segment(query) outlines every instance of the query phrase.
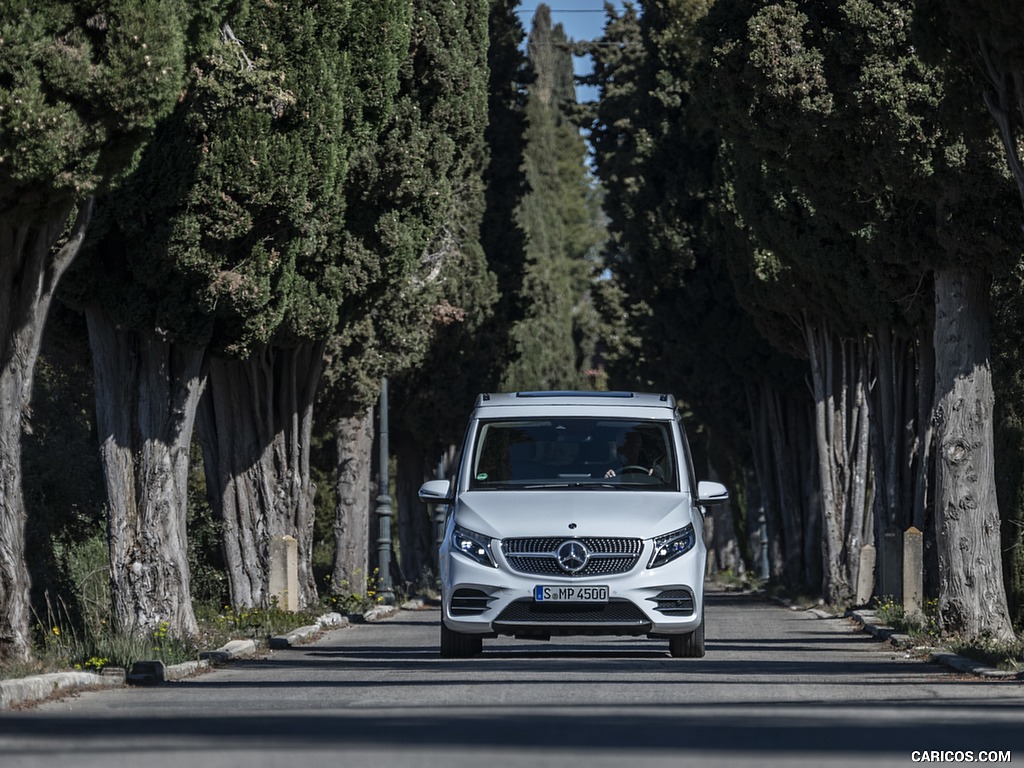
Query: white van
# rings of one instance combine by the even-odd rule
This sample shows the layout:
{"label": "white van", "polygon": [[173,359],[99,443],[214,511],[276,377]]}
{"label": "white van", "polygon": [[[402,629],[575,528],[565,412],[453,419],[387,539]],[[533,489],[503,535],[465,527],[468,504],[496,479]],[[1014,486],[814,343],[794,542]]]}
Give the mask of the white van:
{"label": "white van", "polygon": [[703,538],[704,507],[728,500],[727,489],[719,483],[695,481],[689,447],[672,396],[629,392],[520,392],[480,395],[469,423],[456,478],[426,482],[418,494],[425,503],[449,505],[440,553],[442,597],[440,648],[443,657],[466,657],[481,652],[483,639],[504,635],[540,640],[563,635],[626,635],[668,639],[672,657],[702,657],[705,651],[703,588],[706,554]]}

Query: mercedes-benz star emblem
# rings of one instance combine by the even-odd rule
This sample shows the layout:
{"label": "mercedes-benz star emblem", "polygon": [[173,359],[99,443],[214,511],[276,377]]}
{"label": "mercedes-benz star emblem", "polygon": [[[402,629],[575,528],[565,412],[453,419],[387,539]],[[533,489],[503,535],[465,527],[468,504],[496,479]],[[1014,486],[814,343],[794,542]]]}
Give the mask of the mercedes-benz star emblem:
{"label": "mercedes-benz star emblem", "polygon": [[556,551],[556,556],[559,567],[565,572],[573,574],[582,571],[586,566],[590,556],[590,552],[584,544],[577,540],[567,540],[560,545]]}

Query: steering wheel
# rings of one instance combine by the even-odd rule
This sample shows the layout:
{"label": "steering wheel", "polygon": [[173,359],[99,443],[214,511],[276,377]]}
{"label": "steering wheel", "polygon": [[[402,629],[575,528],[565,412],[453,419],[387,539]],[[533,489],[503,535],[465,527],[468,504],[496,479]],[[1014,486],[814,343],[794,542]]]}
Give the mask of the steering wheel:
{"label": "steering wheel", "polygon": [[622,467],[620,471],[621,474],[632,473],[641,473],[647,475],[649,475],[651,471],[650,468],[637,465],[627,465]]}

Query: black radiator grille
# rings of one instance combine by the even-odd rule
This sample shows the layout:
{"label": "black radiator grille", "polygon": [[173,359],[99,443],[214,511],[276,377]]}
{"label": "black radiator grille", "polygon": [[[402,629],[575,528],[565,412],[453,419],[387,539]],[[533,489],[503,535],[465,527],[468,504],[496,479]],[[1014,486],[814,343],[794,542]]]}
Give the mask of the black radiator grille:
{"label": "black radiator grille", "polygon": [[495,620],[494,624],[527,624],[531,625],[554,624],[572,624],[585,623],[619,625],[641,625],[650,623],[645,614],[634,603],[624,600],[613,600],[607,603],[562,603],[552,604],[536,603],[530,600],[519,600],[509,604]]}

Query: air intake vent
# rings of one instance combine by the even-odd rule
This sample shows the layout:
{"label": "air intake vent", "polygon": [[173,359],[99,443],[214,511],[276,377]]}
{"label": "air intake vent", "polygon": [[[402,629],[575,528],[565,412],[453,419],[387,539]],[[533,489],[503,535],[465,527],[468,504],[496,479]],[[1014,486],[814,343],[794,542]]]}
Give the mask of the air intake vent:
{"label": "air intake vent", "polygon": [[677,616],[690,616],[694,614],[694,601],[692,593],[687,589],[664,590],[656,596],[648,599],[654,602],[656,610],[666,615]]}
{"label": "air intake vent", "polygon": [[486,593],[477,589],[464,588],[454,591],[451,600],[450,611],[452,616],[462,616],[479,615],[486,611],[492,598]]}

